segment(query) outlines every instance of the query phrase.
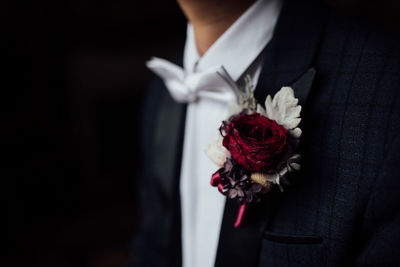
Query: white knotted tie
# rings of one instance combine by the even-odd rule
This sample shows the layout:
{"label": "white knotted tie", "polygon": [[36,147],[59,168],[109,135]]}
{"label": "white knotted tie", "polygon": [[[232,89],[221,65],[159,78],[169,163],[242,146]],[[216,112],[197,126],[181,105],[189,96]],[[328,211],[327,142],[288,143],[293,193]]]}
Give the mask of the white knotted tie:
{"label": "white knotted tie", "polygon": [[205,71],[201,72],[186,73],[181,67],[163,59],[154,57],[146,63],[147,67],[162,78],[167,88],[174,100],[180,103],[188,103],[193,102],[202,97],[208,98],[227,103],[235,101],[235,93],[229,85],[234,83],[222,66],[211,67]]}

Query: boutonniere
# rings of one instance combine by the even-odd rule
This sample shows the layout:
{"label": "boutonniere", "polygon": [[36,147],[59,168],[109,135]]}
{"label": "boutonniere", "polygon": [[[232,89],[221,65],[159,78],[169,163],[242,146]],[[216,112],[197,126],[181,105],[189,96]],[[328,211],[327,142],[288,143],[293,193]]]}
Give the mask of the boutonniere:
{"label": "boutonniere", "polygon": [[218,188],[219,192],[231,199],[237,199],[240,205],[237,218],[234,226],[239,227],[242,222],[247,206],[261,201],[263,195],[268,193],[276,185],[283,192],[283,184],[287,184],[287,177],[291,172],[300,170],[300,154],[296,153],[302,131],[298,126],[301,120],[300,115],[301,109],[292,87],[283,87],[272,97],[268,95],[265,101],[265,108],[258,104],[254,96],[254,89],[249,75],[245,79],[246,83],[245,88],[241,89],[229,78],[221,75],[231,86],[237,97],[238,102],[229,109],[231,116],[220,125],[218,138],[206,148],[206,153],[211,160],[220,167],[212,176],[211,185]]}

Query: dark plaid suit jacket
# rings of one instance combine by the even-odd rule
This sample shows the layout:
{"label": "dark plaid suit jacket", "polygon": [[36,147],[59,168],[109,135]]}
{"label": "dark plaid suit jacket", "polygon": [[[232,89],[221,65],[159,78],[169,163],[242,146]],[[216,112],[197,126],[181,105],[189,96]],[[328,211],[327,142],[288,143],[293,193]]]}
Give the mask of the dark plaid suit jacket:
{"label": "dark plaid suit jacket", "polygon": [[[281,86],[289,85],[311,67],[315,67],[317,73],[309,96],[303,106],[301,127],[303,131],[301,150],[303,156],[302,171],[291,178],[292,184],[282,192],[272,192],[252,211],[244,228],[234,229],[233,224],[237,210],[237,202],[227,200],[215,266],[377,266],[394,266],[400,264],[400,152],[400,43],[397,37],[353,20],[314,4],[286,1],[279,19],[273,39],[266,48],[264,64],[256,90],[256,97],[261,104],[268,94],[274,94]],[[160,80],[156,80],[151,87],[145,106],[143,129],[143,153],[145,161],[142,178],[138,188],[141,197],[142,223],[133,243],[132,266],[180,266],[180,224],[178,184],[185,113],[185,106],[174,103]]]}

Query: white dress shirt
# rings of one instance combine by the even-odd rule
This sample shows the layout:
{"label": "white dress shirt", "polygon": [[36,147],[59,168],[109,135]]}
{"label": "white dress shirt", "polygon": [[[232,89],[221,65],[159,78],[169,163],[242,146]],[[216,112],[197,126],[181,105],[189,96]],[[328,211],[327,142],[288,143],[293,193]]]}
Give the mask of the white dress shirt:
{"label": "white dress shirt", "polygon": [[[180,182],[182,225],[182,239],[183,267],[209,267],[214,266],[225,202],[225,197],[219,193],[217,189],[210,185],[211,175],[219,168],[205,155],[205,150],[210,143],[218,137],[221,122],[227,118],[228,103],[204,97],[200,97],[197,101],[188,104],[185,129],[183,153]],[[242,14],[232,26],[200,57],[196,48],[193,29],[189,23],[187,30],[187,38],[184,53],[184,68],[186,73],[199,72],[222,65],[233,79],[239,86],[244,83],[243,78],[246,73],[253,77],[253,84],[256,85],[261,70],[262,54],[265,47],[271,39],[280,12],[282,0],[258,0]],[[232,102],[234,96],[232,91]]]}

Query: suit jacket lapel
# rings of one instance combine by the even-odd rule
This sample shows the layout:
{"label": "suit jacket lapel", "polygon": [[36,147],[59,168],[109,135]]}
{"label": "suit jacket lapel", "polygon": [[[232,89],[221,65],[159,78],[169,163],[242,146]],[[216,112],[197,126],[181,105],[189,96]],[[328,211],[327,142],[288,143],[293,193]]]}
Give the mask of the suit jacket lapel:
{"label": "suit jacket lapel", "polygon": [[326,19],[327,11],[312,1],[304,1],[286,0],[276,27],[273,38],[266,48],[263,66],[258,84],[255,92],[255,96],[260,103],[264,103],[265,98],[267,94],[274,94],[283,86],[290,85],[308,69],[313,65],[315,55],[319,48],[320,40]]}
{"label": "suit jacket lapel", "polygon": [[[167,90],[163,81],[158,77],[152,91],[153,105],[154,109],[147,112],[156,112],[154,129],[155,135],[153,136],[154,150],[155,151],[154,158],[153,172],[167,201],[172,200],[179,191],[179,179],[181,163],[181,159],[183,146],[183,139],[187,105],[175,102]],[[183,58],[179,57],[170,60],[181,67],[183,64]]]}
{"label": "suit jacket lapel", "polygon": [[[307,71],[313,64],[315,53],[317,52],[325,21],[326,11],[317,5],[303,1],[286,0],[276,27],[274,37],[266,48],[263,66],[255,92],[255,97],[259,103],[264,103],[265,97],[269,94],[273,95],[283,86],[290,85],[306,72],[307,74],[296,85],[304,83],[300,86],[311,85],[316,70]],[[261,202],[248,209],[243,227],[234,229],[234,222],[236,218],[238,207],[236,200],[227,199],[222,224],[215,266],[246,266],[250,267],[257,266],[263,232],[272,216],[274,196],[280,192],[270,192]],[[308,94],[308,90],[301,92],[294,86],[295,94],[301,94],[304,103]]]}
{"label": "suit jacket lapel", "polygon": [[167,198],[172,199],[176,190],[177,181],[176,177],[179,177],[181,157],[183,141],[183,133],[186,110],[186,105],[176,103],[169,95],[165,88],[160,88],[161,90],[165,90],[166,93],[161,96],[162,97],[156,120],[155,142],[155,150],[158,153],[155,155],[154,174],[158,179],[163,192]]}
{"label": "suit jacket lapel", "polygon": [[167,223],[168,238],[170,246],[168,248],[171,262],[168,263],[169,266],[181,266],[181,225],[180,202],[179,181],[182,153],[184,128],[186,113],[186,105],[176,103],[170,96],[163,84],[158,89],[163,91],[160,97],[155,124],[155,133],[154,140],[155,150],[154,159],[153,174],[156,178],[160,193],[163,197],[166,211],[165,216],[165,220]]}

